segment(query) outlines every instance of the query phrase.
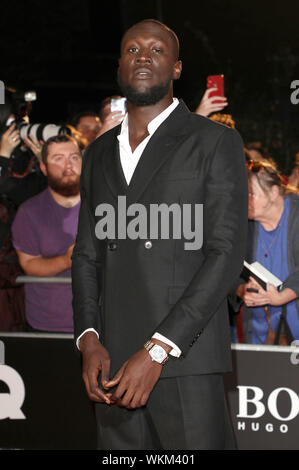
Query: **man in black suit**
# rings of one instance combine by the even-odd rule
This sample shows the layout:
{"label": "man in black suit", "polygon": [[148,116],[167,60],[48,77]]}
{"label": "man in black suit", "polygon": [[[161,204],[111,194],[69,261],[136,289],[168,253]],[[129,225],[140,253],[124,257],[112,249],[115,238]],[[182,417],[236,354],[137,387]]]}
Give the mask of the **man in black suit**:
{"label": "man in black suit", "polygon": [[[182,67],[177,36],[168,27],[154,20],[145,20],[130,28],[122,39],[118,73],[119,85],[127,99],[128,113],[122,124],[104,134],[89,146],[85,154],[81,179],[81,207],[77,239],[73,254],[72,274],[73,280],[75,335],[83,360],[83,377],[89,397],[96,402],[99,448],[106,449],[225,449],[233,446],[225,403],[222,374],[231,368],[229,328],[226,297],[240,272],[244,255],[247,226],[247,185],[242,142],[236,131],[189,112],[184,103],[173,98],[173,81],[180,77]],[[158,231],[151,211],[159,206],[162,213],[160,221],[172,212],[172,220],[182,217],[179,224],[173,225],[165,235],[165,227]],[[199,240],[199,229],[203,234],[203,242]]]}

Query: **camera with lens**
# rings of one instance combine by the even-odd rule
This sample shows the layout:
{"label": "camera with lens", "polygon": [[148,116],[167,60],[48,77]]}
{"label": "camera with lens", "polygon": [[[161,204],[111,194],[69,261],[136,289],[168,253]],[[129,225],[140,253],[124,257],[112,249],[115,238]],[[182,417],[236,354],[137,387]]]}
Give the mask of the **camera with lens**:
{"label": "camera with lens", "polygon": [[31,109],[32,102],[37,100],[37,96],[35,91],[14,91],[11,96],[13,102],[14,114],[15,118],[9,118],[6,123],[6,127],[9,128],[14,121],[20,133],[20,137],[22,141],[27,137],[31,136],[39,141],[41,140],[45,142],[48,138],[63,134],[71,135],[72,131],[70,127],[62,125],[48,124],[39,123],[33,124],[29,123],[28,115]]}
{"label": "camera with lens", "polygon": [[[61,134],[65,134],[72,135],[71,129],[67,126],[60,126],[53,124],[41,124],[43,123],[30,124],[25,120],[21,118],[14,121],[16,123],[16,127],[19,131],[21,140],[24,140],[24,138],[31,136],[40,142],[40,140],[45,141],[50,138]],[[9,124],[10,126],[13,121]]]}

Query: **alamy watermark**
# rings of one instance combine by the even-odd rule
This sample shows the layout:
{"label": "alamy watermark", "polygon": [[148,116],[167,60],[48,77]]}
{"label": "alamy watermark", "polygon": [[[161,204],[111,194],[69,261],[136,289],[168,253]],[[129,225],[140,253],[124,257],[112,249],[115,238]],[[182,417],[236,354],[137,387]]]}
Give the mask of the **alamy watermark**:
{"label": "alamy watermark", "polygon": [[291,353],[291,355],[290,360],[293,365],[298,365],[299,363],[299,340],[294,340],[291,344],[291,346],[296,347],[297,347],[297,352],[296,350]]}
{"label": "alamy watermark", "polygon": [[165,203],[157,204],[149,204],[148,208],[142,204],[136,203],[132,204],[127,207],[126,196],[118,196],[117,211],[110,203],[103,203],[98,205],[95,211],[95,215],[101,219],[96,223],[95,231],[96,237],[101,240],[110,239],[148,239],[152,240],[163,239],[180,239],[189,240],[184,243],[185,250],[198,250],[202,247],[203,241],[203,204],[184,204],[180,205],[176,203],[169,205]]}
{"label": "alamy watermark", "polygon": [[291,83],[290,88],[295,90],[291,93],[290,100],[293,105],[297,105],[299,102],[299,80],[293,80]]}
{"label": "alamy watermark", "polygon": [[3,81],[0,81],[0,104],[5,104],[5,86]]}

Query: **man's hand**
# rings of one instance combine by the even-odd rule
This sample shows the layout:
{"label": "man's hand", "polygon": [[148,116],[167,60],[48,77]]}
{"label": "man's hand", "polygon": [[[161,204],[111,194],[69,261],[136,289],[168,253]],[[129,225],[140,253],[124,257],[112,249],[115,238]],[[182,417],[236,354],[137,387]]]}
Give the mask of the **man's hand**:
{"label": "man's hand", "polygon": [[102,403],[111,404],[111,393],[106,394],[103,390],[100,389],[98,382],[98,377],[101,372],[101,383],[104,388],[109,380],[110,364],[110,357],[108,352],[100,342],[94,332],[90,332],[88,331],[81,337],[79,345],[83,360],[82,371],[82,375],[88,395],[90,400]]}
{"label": "man's hand", "polygon": [[70,245],[65,254],[66,263],[67,267],[66,269],[67,269],[71,268],[72,262],[71,258],[72,256],[73,251],[75,244],[76,243],[74,243]]}
{"label": "man's hand", "polygon": [[106,388],[110,388],[119,385],[111,397],[111,401],[122,407],[133,409],[144,406],[147,402],[150,394],[161,374],[163,366],[157,362],[152,360],[147,350],[143,349],[134,354],[128,361],[126,361],[116,374],[113,379],[106,383]]}

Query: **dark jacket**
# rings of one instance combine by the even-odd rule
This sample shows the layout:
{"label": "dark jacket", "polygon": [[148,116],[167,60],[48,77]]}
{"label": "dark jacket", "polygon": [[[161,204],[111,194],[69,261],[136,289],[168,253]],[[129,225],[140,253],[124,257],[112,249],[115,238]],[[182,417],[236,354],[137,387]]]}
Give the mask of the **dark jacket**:
{"label": "dark jacket", "polygon": [[[72,263],[75,338],[88,328],[93,328],[100,332],[100,338],[111,355],[111,375],[157,331],[179,346],[183,353],[180,359],[170,359],[161,376],[181,376],[225,371],[231,368],[230,341],[226,297],[239,275],[245,254],[247,225],[247,180],[242,140],[236,131],[189,112],[182,101],[178,106],[153,134],[142,155],[129,186],[125,182],[119,159],[117,134],[121,131],[119,126],[106,133],[89,146],[85,154],[81,179],[81,205],[78,232]],[[152,248],[146,248],[145,239],[123,239],[97,240],[94,227],[99,219],[95,214],[97,206],[104,202],[116,207],[118,195],[127,195],[127,206],[138,202],[148,208],[151,203],[182,204],[203,204],[203,247],[193,251],[184,250],[185,239],[151,240]]]}

